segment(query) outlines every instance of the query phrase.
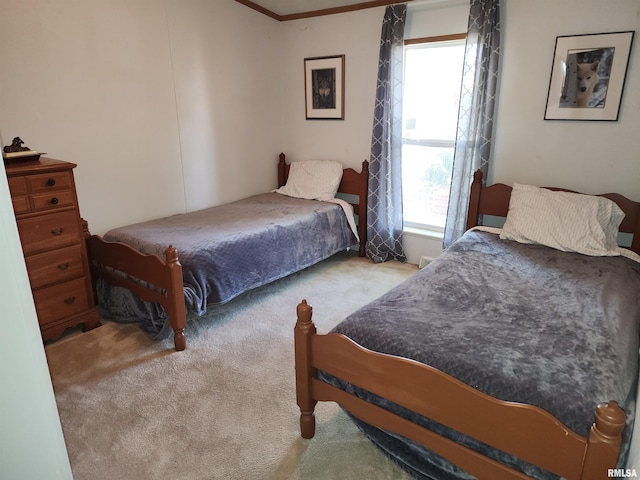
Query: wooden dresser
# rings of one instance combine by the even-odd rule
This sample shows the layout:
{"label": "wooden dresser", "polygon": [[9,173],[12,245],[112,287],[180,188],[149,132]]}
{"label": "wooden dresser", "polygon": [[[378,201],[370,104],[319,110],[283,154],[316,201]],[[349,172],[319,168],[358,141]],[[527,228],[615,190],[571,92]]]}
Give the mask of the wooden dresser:
{"label": "wooden dresser", "polygon": [[100,318],[95,308],[82,220],[79,211],[73,173],[76,164],[47,158],[34,161],[12,161],[5,163],[5,167],[14,210],[43,340],[52,340],[61,336],[67,328],[82,324],[84,331],[100,326]]}

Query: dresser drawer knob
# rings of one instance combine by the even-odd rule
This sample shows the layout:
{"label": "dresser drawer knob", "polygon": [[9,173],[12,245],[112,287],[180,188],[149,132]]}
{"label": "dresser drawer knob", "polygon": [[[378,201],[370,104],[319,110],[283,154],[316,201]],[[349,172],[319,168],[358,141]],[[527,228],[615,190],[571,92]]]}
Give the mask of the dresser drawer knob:
{"label": "dresser drawer knob", "polygon": [[56,197],[52,197],[50,201],[51,204],[53,205],[57,205],[59,203],[59,199]]}
{"label": "dresser drawer knob", "polygon": [[62,234],[63,233],[63,229],[61,226],[60,228],[56,228],[51,230],[51,234],[55,236],[58,236]]}
{"label": "dresser drawer knob", "polygon": [[65,304],[70,305],[75,301],[76,297],[75,296],[72,296],[65,298],[64,301]]}
{"label": "dresser drawer knob", "polygon": [[70,267],[70,262],[67,262],[57,265],[57,268],[63,271]]}
{"label": "dresser drawer knob", "polygon": [[55,179],[51,178],[49,178],[46,183],[47,185],[47,186],[51,187],[55,186],[56,182]]}

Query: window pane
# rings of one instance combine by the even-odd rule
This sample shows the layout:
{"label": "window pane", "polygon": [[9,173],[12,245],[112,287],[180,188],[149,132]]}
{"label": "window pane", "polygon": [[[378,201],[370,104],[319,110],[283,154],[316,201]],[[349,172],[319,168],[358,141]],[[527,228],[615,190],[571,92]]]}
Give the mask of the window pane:
{"label": "window pane", "polygon": [[405,57],[404,102],[403,106],[404,126],[403,138],[432,139],[455,140],[464,53],[464,43],[455,45],[438,43],[406,49]]}
{"label": "window pane", "polygon": [[404,98],[403,107],[403,216],[405,222],[436,229],[443,229],[446,219],[457,124],[458,110],[465,45],[464,39],[459,41],[436,42],[407,46],[405,52]]}
{"label": "window pane", "polygon": [[435,227],[444,228],[448,204],[454,148],[430,147],[404,144],[402,152],[403,202],[403,216],[405,221]]}

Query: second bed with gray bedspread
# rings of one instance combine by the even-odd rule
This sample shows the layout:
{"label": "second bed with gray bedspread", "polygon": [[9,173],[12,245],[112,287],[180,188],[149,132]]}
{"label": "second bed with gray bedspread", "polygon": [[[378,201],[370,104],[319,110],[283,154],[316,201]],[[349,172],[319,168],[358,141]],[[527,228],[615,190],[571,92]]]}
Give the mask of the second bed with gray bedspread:
{"label": "second bed with gray bedspread", "polygon": [[[104,235],[105,240],[125,243],[146,254],[154,254],[164,257],[164,252],[168,245],[176,246],[183,271],[185,301],[189,309],[199,315],[204,314],[209,306],[222,304],[249,290],[269,283],[310,266],[348,248],[357,242],[341,206],[331,203],[290,197],[276,193],[265,193],[227,204],[186,214],[181,214],[111,230]],[[159,305],[143,302],[126,289],[109,287],[104,281],[98,285],[99,307],[104,317],[117,321],[138,324],[154,338],[165,338],[171,331],[166,312]]]}
{"label": "second bed with gray bedspread", "polygon": [[[374,351],[413,359],[434,367],[481,391],[499,399],[536,405],[546,410],[579,435],[587,436],[594,419],[594,409],[598,403],[616,400],[628,414],[628,423],[624,436],[628,443],[633,422],[638,364],[638,323],[640,319],[640,264],[626,257],[594,257],[558,251],[547,247],[502,240],[493,233],[472,231],[467,233],[447,251],[409,280],[344,320],[333,330]],[[449,479],[470,478],[453,466],[410,441],[358,422],[363,431],[382,449],[417,478]],[[430,428],[443,432],[443,428],[383,400],[384,406]],[[517,465],[536,478],[557,478],[493,451],[493,457]],[[492,449],[450,431],[451,438],[486,452]],[[339,386],[375,403],[381,401],[368,393],[341,382]]]}

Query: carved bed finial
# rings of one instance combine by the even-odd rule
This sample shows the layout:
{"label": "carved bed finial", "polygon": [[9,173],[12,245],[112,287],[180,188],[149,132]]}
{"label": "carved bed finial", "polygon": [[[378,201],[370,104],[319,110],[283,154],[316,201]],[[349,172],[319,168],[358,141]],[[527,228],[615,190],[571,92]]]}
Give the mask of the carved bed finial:
{"label": "carved bed finial", "polygon": [[626,417],[624,411],[619,406],[617,402],[612,400],[612,401],[598,405],[595,414],[595,427],[600,434],[608,438],[619,438],[625,425]]}
{"label": "carved bed finial", "polygon": [[177,249],[172,245],[170,245],[166,248],[165,253],[165,257],[167,261],[168,264],[173,264],[178,263],[178,254]]}
{"label": "carved bed finial", "polygon": [[312,326],[312,319],[311,321],[312,313],[312,308],[307,302],[304,298],[297,307],[297,312],[298,324],[301,328],[308,329],[311,324]]}

